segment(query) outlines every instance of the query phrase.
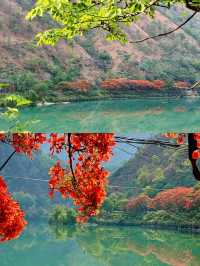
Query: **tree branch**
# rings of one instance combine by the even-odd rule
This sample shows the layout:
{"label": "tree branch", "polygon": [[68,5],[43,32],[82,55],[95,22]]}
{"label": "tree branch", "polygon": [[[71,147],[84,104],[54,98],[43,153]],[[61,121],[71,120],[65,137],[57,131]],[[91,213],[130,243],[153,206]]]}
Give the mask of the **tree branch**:
{"label": "tree branch", "polygon": [[143,144],[158,145],[163,147],[176,148],[182,147],[184,145],[181,145],[167,141],[162,140],[150,139],[144,139],[130,138],[118,136],[116,136],[116,142],[121,143],[125,143],[132,146],[132,145],[137,144]]}
{"label": "tree branch", "polygon": [[0,171],[4,170],[3,169],[8,163],[15,154],[16,153],[16,149],[15,151],[13,151],[9,157],[7,159],[0,167]]}
{"label": "tree branch", "polygon": [[189,88],[190,89],[194,89],[198,86],[200,85],[200,80],[198,81]]}
{"label": "tree branch", "polygon": [[137,41],[131,42],[133,41],[128,42],[131,43],[135,44],[144,42],[151,39],[154,39],[162,37],[167,36],[177,31],[183,27],[185,25],[191,20],[193,19],[193,17],[199,12],[194,12],[189,18],[180,25],[174,29],[168,32],[162,33],[157,35],[151,36]]}
{"label": "tree branch", "polygon": [[68,133],[68,147],[69,145],[68,150],[69,162],[70,168],[72,175],[72,182],[75,189],[77,186],[76,178],[74,173],[73,166],[72,156],[72,152],[71,148],[72,150],[71,137],[71,133]]}

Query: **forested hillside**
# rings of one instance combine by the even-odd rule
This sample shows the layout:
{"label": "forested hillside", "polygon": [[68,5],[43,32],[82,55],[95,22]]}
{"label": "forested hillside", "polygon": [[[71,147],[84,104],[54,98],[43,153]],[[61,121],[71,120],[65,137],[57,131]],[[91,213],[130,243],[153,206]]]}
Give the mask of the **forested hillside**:
{"label": "forested hillside", "polygon": [[[0,19],[0,52],[1,56],[0,69],[0,80],[5,80],[12,83],[17,91],[25,94],[30,98],[44,97],[48,95],[50,99],[60,98],[62,100],[62,90],[79,89],[86,92],[91,85],[99,87],[99,81],[116,78],[126,78],[134,80],[164,80],[169,84],[179,81],[193,83],[199,79],[199,70],[200,63],[197,55],[200,51],[199,39],[200,33],[200,22],[199,15],[195,18],[183,28],[170,36],[165,38],[153,40],[138,44],[130,44],[122,45],[117,42],[109,42],[104,40],[102,33],[93,31],[81,38],[77,38],[70,42],[61,41],[56,47],[37,47],[35,42],[34,37],[37,32],[52,26],[52,23],[48,17],[41,18],[35,22],[29,22],[25,20],[25,15],[32,5],[34,1],[30,0],[1,0]],[[157,20],[150,21],[145,18],[138,22],[137,26],[133,26],[126,31],[130,40],[136,40],[174,28],[186,19],[189,15],[189,11],[181,7],[177,7],[169,10],[165,9],[160,9],[157,13]],[[66,84],[65,82],[76,81],[78,80],[83,81],[79,83]]]}
{"label": "forested hillside", "polygon": [[156,226],[165,226],[174,228],[179,227],[190,228],[194,226],[199,227],[199,216],[200,196],[199,183],[194,180],[186,149],[179,150],[169,149],[153,145],[149,146],[148,145],[139,149],[135,156],[126,163],[110,177],[110,185],[108,191],[108,197],[105,202],[100,215],[96,220],[98,222],[124,224],[146,224]]}
{"label": "forested hillside", "polygon": [[[187,150],[180,150],[165,148],[153,145],[148,145],[139,149],[135,156],[131,159],[122,167],[115,172],[110,178],[110,182],[114,185],[119,186],[117,189],[122,192],[127,192],[131,195],[136,195],[142,192],[146,192],[151,195],[155,195],[159,189],[172,188],[178,186],[192,186],[196,184],[188,158]],[[131,189],[127,190],[126,187],[134,187],[138,189]]]}

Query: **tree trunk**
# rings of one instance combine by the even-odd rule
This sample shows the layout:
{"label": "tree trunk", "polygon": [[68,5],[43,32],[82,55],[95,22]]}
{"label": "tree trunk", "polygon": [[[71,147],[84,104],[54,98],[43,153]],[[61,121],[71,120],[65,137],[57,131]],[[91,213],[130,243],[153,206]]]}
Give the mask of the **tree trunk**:
{"label": "tree trunk", "polygon": [[189,133],[188,136],[188,151],[189,159],[192,165],[193,173],[196,179],[200,181],[200,172],[197,165],[197,160],[192,157],[193,152],[197,149],[197,142],[194,138],[194,134],[193,133]]}

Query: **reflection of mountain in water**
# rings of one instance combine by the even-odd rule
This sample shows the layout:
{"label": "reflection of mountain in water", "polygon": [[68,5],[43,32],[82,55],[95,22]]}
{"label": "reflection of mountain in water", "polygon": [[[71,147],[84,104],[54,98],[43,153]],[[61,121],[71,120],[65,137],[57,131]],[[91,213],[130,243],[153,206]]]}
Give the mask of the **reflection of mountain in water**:
{"label": "reflection of mountain in water", "polygon": [[135,228],[133,227],[99,227],[95,226],[59,227],[53,227],[49,228],[45,225],[31,225],[20,239],[4,244],[0,246],[0,256],[1,266],[8,266],[12,265],[19,266],[31,266],[35,265],[52,266],[59,265],[86,266],[119,266],[123,265],[132,266],[150,265],[161,266],[167,265],[178,266],[187,266],[189,265],[196,266],[200,265],[199,242],[199,236],[195,236],[173,232]]}

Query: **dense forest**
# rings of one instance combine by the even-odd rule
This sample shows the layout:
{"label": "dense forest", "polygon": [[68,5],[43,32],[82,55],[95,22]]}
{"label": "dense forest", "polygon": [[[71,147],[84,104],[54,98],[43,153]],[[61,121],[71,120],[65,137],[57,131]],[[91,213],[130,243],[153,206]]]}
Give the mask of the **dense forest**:
{"label": "dense forest", "polygon": [[[34,37],[37,32],[57,25],[46,16],[40,18],[32,22],[25,20],[25,15],[33,5],[34,1],[28,0],[1,0],[0,37],[0,51],[2,56],[0,64],[0,87],[2,93],[15,93],[20,94],[34,101],[64,101],[82,99],[92,99],[114,97],[133,97],[140,95],[168,95],[179,94],[199,79],[199,60],[197,56],[199,52],[199,28],[200,22],[198,16],[193,19],[179,31],[163,39],[150,40],[144,43],[123,45],[118,42],[109,42],[104,39],[104,32],[92,31],[83,37],[78,37],[71,41],[61,41],[56,47],[45,46],[37,47]],[[177,26],[191,14],[189,10],[179,6],[168,9],[158,9],[155,21],[145,18],[126,30],[129,39],[136,39],[162,32]]]}

